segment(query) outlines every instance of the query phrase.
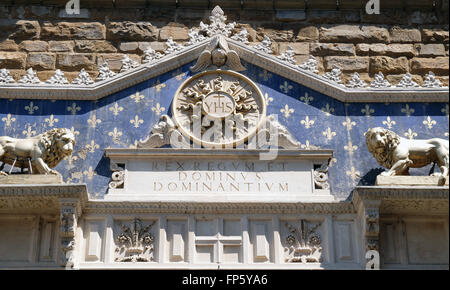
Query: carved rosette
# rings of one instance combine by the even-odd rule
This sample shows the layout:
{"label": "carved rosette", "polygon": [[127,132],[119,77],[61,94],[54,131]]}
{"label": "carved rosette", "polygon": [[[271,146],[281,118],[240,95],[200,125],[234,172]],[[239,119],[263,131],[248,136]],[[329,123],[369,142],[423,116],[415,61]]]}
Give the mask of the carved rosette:
{"label": "carved rosette", "polygon": [[197,144],[207,147],[219,148],[230,147],[244,143],[249,138],[255,135],[257,129],[264,120],[266,112],[265,102],[261,91],[253,82],[241,74],[231,71],[219,71],[209,71],[198,74],[185,81],[176,92],[172,107],[172,113],[173,119],[180,132]]}
{"label": "carved rosette", "polygon": [[150,229],[156,223],[153,222],[145,226],[141,219],[135,218],[131,224],[121,226],[121,233],[116,238],[117,245],[115,251],[116,255],[115,260],[117,262],[150,262],[154,260],[153,254],[155,237],[151,234]]}
{"label": "carved rosette", "polygon": [[284,248],[285,254],[285,262],[290,263],[318,263],[322,261],[321,252],[322,254],[321,238],[317,231],[321,224],[320,222],[315,224],[313,224],[301,219],[297,228],[287,223],[285,225],[288,229],[290,233],[285,239],[286,245]]}

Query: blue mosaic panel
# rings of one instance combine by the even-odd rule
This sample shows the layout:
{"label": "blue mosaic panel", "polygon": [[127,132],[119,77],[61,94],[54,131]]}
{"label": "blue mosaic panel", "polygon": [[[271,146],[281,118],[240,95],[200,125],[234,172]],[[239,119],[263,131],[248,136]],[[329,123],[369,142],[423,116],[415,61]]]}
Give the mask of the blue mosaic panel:
{"label": "blue mosaic panel", "polygon": [[[268,114],[278,114],[278,120],[290,130],[301,143],[301,149],[334,149],[334,156],[329,173],[332,194],[341,199],[349,197],[356,184],[371,184],[381,168],[366,148],[364,134],[371,127],[385,127],[406,138],[423,139],[435,137],[447,139],[449,129],[448,120],[449,108],[448,103],[344,103],[250,64],[243,62],[247,70],[242,73],[258,84],[268,103]],[[144,139],[152,127],[159,119],[162,114],[170,114],[171,103],[175,92],[182,82],[192,75],[188,68],[194,64],[190,63],[172,71],[96,101],[0,100],[0,134],[20,138],[36,135],[55,127],[69,128],[75,133],[77,142],[73,155],[62,162],[54,169],[61,172],[65,181],[73,183],[86,183],[91,196],[99,198],[106,194],[111,175],[108,159],[104,157],[104,148],[126,148],[135,145],[140,139]],[[411,174],[427,174],[430,167],[419,169],[412,169]]]}

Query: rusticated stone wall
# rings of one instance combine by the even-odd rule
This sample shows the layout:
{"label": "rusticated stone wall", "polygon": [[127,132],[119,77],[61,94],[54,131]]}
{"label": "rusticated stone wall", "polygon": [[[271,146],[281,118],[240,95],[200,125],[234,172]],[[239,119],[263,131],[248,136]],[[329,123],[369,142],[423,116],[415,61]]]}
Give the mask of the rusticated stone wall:
{"label": "rusticated stone wall", "polygon": [[[237,21],[236,31],[245,26],[250,34],[251,45],[258,43],[266,35],[271,38],[275,54],[282,53],[288,45],[295,49],[297,64],[307,61],[308,55],[313,55],[318,59],[320,73],[331,70],[334,64],[342,67],[344,83],[354,71],[359,72],[361,78],[368,81],[372,80],[375,73],[381,71],[391,83],[396,84],[406,72],[411,73],[415,81],[421,84],[423,75],[432,70],[444,84],[448,86],[449,64],[449,41],[448,18],[438,17],[431,12],[425,13],[420,12],[383,14],[377,18],[369,17],[361,12],[312,12],[296,17],[294,12],[287,18],[278,11],[240,11],[224,9],[229,21]],[[82,68],[89,72],[93,78],[97,76],[97,67],[106,60],[113,71],[120,70],[122,55],[127,54],[133,59],[141,62],[144,50],[149,46],[158,51],[164,51],[166,40],[171,36],[176,42],[184,43],[189,40],[188,29],[199,26],[200,21],[208,22],[210,9],[177,11],[130,9],[90,9],[79,19],[57,17],[61,8],[40,6],[8,6],[0,4],[0,68],[9,69],[16,80],[25,74],[26,69],[31,68],[36,71],[39,78],[44,81],[51,77],[56,69],[61,69],[71,82]]]}

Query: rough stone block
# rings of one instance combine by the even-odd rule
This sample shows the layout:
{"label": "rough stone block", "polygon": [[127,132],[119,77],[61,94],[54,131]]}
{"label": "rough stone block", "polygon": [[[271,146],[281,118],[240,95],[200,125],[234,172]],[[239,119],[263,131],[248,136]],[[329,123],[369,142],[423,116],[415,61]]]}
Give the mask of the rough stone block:
{"label": "rough stone block", "polygon": [[345,43],[311,43],[311,54],[315,55],[324,56],[330,55],[345,56],[351,56],[355,55],[355,48],[353,44]]}
{"label": "rough stone block", "polygon": [[168,25],[161,28],[159,32],[159,38],[161,41],[165,41],[170,37],[172,37],[174,41],[185,41],[189,40],[189,28],[181,24],[175,23],[169,23]]}
{"label": "rough stone block", "polygon": [[134,53],[138,51],[139,47],[139,46],[138,42],[121,42],[119,45],[119,49],[121,52],[130,53]]}
{"label": "rough stone block", "polygon": [[38,41],[40,40],[35,41],[25,40],[27,41],[22,41],[19,46],[21,50],[24,50],[28,52],[44,52],[48,50],[48,43],[44,41]]}
{"label": "rough stone block", "polygon": [[356,49],[357,55],[371,55],[369,56],[385,55],[393,57],[398,57],[402,56],[411,57],[417,55],[417,51],[412,44],[388,44],[390,45],[379,43],[374,44],[357,44]]}
{"label": "rough stone block", "polygon": [[37,52],[35,53],[31,53],[28,55],[27,62],[27,67],[31,67],[36,70],[50,70],[55,69],[55,54],[53,53],[41,53]]}
{"label": "rough stone block", "polygon": [[73,52],[74,45],[74,41],[49,41],[49,51],[54,52]]}
{"label": "rough stone block", "polygon": [[76,40],[75,43],[75,51],[78,52],[91,53],[89,52],[100,53],[113,53],[117,52],[117,50],[109,41],[97,40]]}
{"label": "rough stone block", "polygon": [[18,20],[15,24],[14,33],[10,34],[9,38],[14,39],[37,39],[40,37],[41,29],[38,21]]}
{"label": "rough stone block", "polygon": [[[124,55],[125,54],[118,53],[116,54],[102,54],[97,56],[97,64],[98,66],[102,64],[106,61],[108,65],[111,70],[116,72],[120,70],[122,66],[122,62],[121,61]],[[137,55],[133,54],[128,54],[129,57],[133,60],[138,62],[139,64],[141,61],[141,57]]]}
{"label": "rough stone block", "polygon": [[158,39],[158,29],[149,22],[133,22],[125,21],[123,22],[110,22],[108,26],[107,33],[107,39],[125,41],[154,41]]}
{"label": "rough stone block", "polygon": [[56,68],[60,69],[64,71],[79,71],[84,68],[86,70],[96,70],[95,60],[95,56],[88,54],[58,54],[57,59]]}
{"label": "rough stone block", "polygon": [[317,41],[319,38],[319,31],[317,27],[313,26],[308,26],[300,29],[296,37],[296,40],[299,41]]}
{"label": "rough stone block", "polygon": [[25,69],[26,55],[25,53],[17,52],[0,52],[0,68],[13,69]]}
{"label": "rough stone block", "polygon": [[42,39],[61,40],[84,39],[94,40],[97,39],[105,39],[105,27],[103,24],[96,22],[83,22],[79,23],[65,22],[60,22],[56,24],[48,23],[44,23],[42,26],[41,37]]}
{"label": "rough stone block", "polygon": [[386,56],[376,56],[370,58],[370,73],[373,74],[381,72],[385,75],[392,74],[401,74],[405,73],[409,71],[409,65],[407,57],[393,58]]}
{"label": "rough stone block", "polygon": [[263,40],[265,36],[268,36],[272,41],[279,42],[288,42],[292,40],[293,36],[293,31],[292,29],[288,30],[280,30],[269,28],[258,28],[257,31],[257,38],[258,42]]}
{"label": "rough stone block", "polygon": [[449,32],[448,30],[434,29],[422,29],[422,40],[424,43],[433,42],[444,43],[448,44],[449,42]]}
{"label": "rough stone block", "polygon": [[3,41],[0,41],[0,51],[18,51],[19,47],[14,40],[7,39]]}
{"label": "rough stone block", "polygon": [[359,57],[339,56],[328,56],[324,57],[325,69],[328,71],[332,70],[334,65],[336,65],[340,67],[342,71],[353,72],[368,72],[369,68],[369,57]]}
{"label": "rough stone block", "polygon": [[421,34],[419,30],[417,29],[401,28],[397,26],[391,28],[389,32],[390,34],[390,38],[391,42],[406,43],[414,43],[421,42]]}
{"label": "rough stone block", "polygon": [[420,57],[427,57],[444,56],[446,55],[445,46],[442,44],[417,44],[415,46],[418,52]]}
{"label": "rough stone block", "polygon": [[296,55],[304,55],[309,54],[309,43],[279,43],[279,53],[282,53],[286,51],[289,45],[292,49],[293,49]]}
{"label": "rough stone block", "polygon": [[382,27],[370,26],[348,25],[336,25],[338,26],[324,27],[320,28],[320,36],[319,38],[320,42],[337,43],[345,43],[376,42],[389,42],[389,35],[388,30]]}
{"label": "rough stone block", "polygon": [[423,75],[431,71],[436,74],[447,75],[448,75],[449,71],[449,62],[448,57],[438,57],[434,58],[415,58],[411,60],[411,72]]}

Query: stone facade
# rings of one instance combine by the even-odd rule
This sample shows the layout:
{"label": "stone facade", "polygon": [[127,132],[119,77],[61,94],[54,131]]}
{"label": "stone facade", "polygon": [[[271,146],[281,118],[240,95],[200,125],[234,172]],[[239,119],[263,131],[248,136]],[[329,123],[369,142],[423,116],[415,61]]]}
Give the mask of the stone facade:
{"label": "stone facade", "polygon": [[[118,4],[110,10],[84,9],[78,18],[60,18],[58,8],[13,6],[0,9],[9,15],[0,25],[14,27],[2,43],[4,58],[0,72],[0,160],[0,212],[0,264],[0,268],[131,269],[448,269],[448,117],[448,88],[441,85],[448,76],[441,47],[448,41],[448,30],[440,21],[441,14],[384,15],[375,18],[353,13],[319,10],[255,10],[252,14],[225,12],[218,6],[208,13],[162,8],[152,10],[121,9],[119,13],[104,14],[122,7]],[[67,133],[46,143],[33,136],[58,128]],[[40,159],[54,170],[47,172],[30,172]],[[415,154],[406,158],[395,149],[412,147]],[[433,24],[440,31],[425,31],[425,25]],[[413,176],[394,176],[405,172],[410,165]],[[435,159],[425,158],[432,148]],[[394,28],[393,19],[404,25]],[[397,148],[389,143],[401,140]]]}
{"label": "stone facade", "polygon": [[[448,85],[449,29],[444,7],[442,11],[405,13],[394,9],[383,11],[381,18],[391,19],[387,21],[376,20],[355,9],[339,11],[327,10],[296,10],[289,13],[281,8],[273,10],[224,9],[230,21],[236,21],[235,32],[245,27],[249,34],[249,40],[252,45],[261,42],[266,35],[271,39],[273,52],[278,55],[284,52],[289,45],[294,49],[297,64],[303,63],[311,55],[315,56],[319,64],[319,73],[330,72],[334,64],[342,67],[344,80],[350,79],[353,71],[357,70],[363,80],[371,82],[378,71],[392,77],[409,72],[419,84],[423,84],[423,74],[431,70],[444,85]],[[189,41],[189,29],[198,27],[198,23],[207,18],[209,9],[173,8],[167,7],[145,9],[122,7],[118,10],[112,8],[100,9],[93,8],[88,10],[89,18],[58,18],[61,9],[54,6],[0,6],[0,67],[9,69],[17,81],[23,76],[28,68],[34,68],[43,82],[58,69],[65,71],[78,71],[83,68],[94,78],[99,74],[96,65],[106,60],[121,59],[124,53],[142,63],[145,49],[149,47],[161,53],[167,49],[166,42],[170,37],[181,44]],[[73,74],[67,74],[69,82],[77,77]],[[116,72],[121,69],[113,64],[111,69]]]}

